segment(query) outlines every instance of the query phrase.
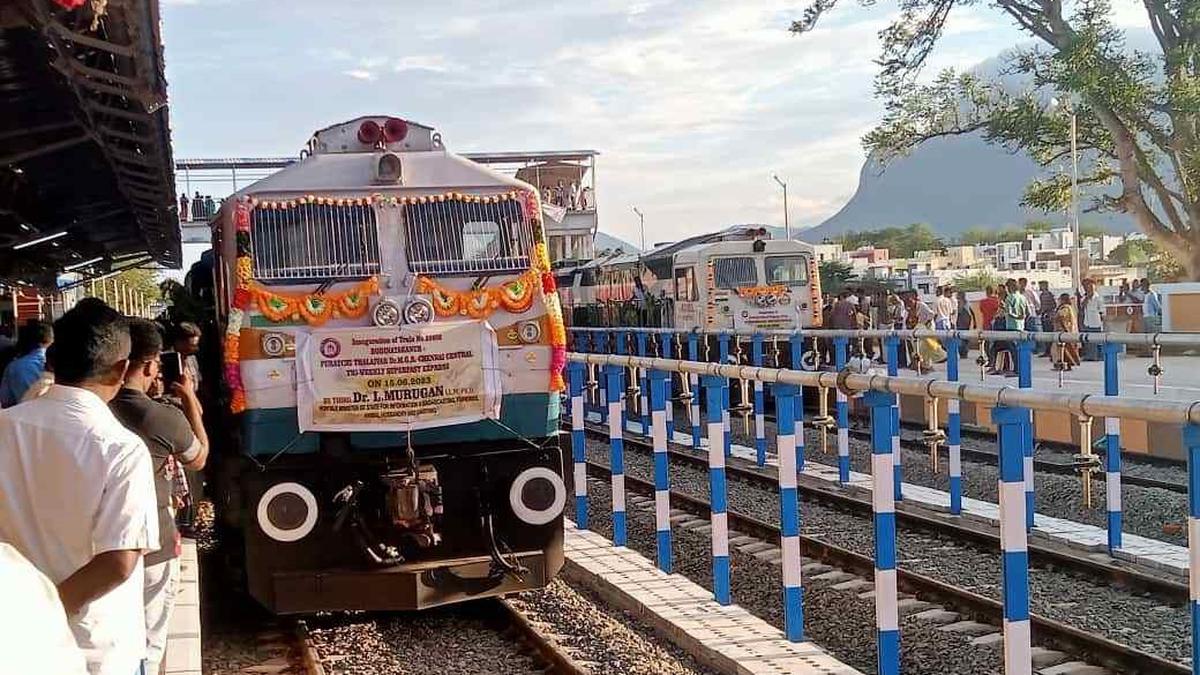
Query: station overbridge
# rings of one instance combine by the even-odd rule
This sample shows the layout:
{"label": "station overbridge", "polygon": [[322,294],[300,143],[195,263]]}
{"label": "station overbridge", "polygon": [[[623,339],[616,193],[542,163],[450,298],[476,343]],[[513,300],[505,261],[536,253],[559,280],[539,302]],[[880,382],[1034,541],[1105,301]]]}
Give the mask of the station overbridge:
{"label": "station overbridge", "polygon": [[[961,592],[923,577],[920,570],[898,570],[897,523],[924,518],[960,538],[978,537],[975,525],[986,522],[999,549],[1002,571],[997,603],[972,606],[1001,624],[1004,673],[1037,673],[1045,651],[1035,643],[1090,640],[1063,622],[1031,610],[1030,564],[1045,565],[1047,560],[1105,576],[1124,575],[1191,598],[1187,612],[1193,636],[1200,630],[1200,575],[1195,574],[1200,546],[1200,400],[1142,399],[1105,392],[1058,392],[1031,389],[1033,334],[980,335],[976,337],[1018,339],[1018,387],[960,382],[956,367],[948,364],[946,378],[852,371],[845,362],[850,338],[880,337],[893,358],[900,339],[939,337],[951,353],[965,334],[807,330],[788,334],[785,346],[798,356],[805,338],[827,337],[835,342],[839,362],[836,371],[794,370],[764,365],[763,334],[743,335],[753,343],[748,362],[696,361],[699,333],[619,327],[573,330],[573,350],[567,356],[575,490],[575,522],[584,528],[599,514],[611,518],[615,545],[624,545],[627,492],[654,498],[659,569],[671,571],[672,532],[679,532],[675,509],[695,499],[679,496],[671,476],[688,463],[707,473],[712,586],[715,602],[727,605],[734,582],[729,555],[749,533],[779,542],[786,633],[792,640],[804,639],[804,615],[801,544],[810,558],[826,546],[819,537],[801,536],[798,494],[818,492],[826,499],[849,500],[859,493],[873,520],[874,555],[859,563],[873,565],[873,583],[838,576],[847,587],[868,588],[875,607],[878,673],[900,672],[900,618],[915,602],[899,590],[952,596]],[[1187,548],[1122,533],[1119,427],[1113,422],[1169,425],[1184,446]],[[1107,530],[1036,513],[1032,459],[1035,414],[1106,420],[1106,464],[1103,468],[1086,442],[1076,459],[1088,487],[1094,471],[1106,477]],[[925,438],[949,449],[950,494],[903,481],[898,408],[903,397],[946,403],[948,432]],[[994,434],[998,500],[994,503],[962,495],[960,410],[969,404],[986,409]],[[1192,641],[1191,665],[1096,637],[1085,649],[1109,667],[1128,672],[1197,672],[1196,640]],[[730,486],[745,480],[776,486],[780,509],[777,529],[733,512]],[[845,446],[850,401],[867,410],[870,455],[865,474],[850,470]],[[1110,354],[1121,344],[1196,344],[1194,336],[1104,336],[1063,334],[1057,341],[1099,340]],[[820,431],[837,426],[840,446],[837,465],[829,465],[804,441],[809,425]],[[757,428],[754,446],[738,446],[727,414],[731,409],[754,413]],[[625,455],[652,453],[653,483],[626,478],[624,467],[641,463]],[[769,453],[764,443],[764,387],[774,398],[774,431]],[[612,513],[589,514],[589,486],[603,485]],[[606,436],[609,460],[601,468],[584,435]],[[817,416],[805,411],[805,391],[818,393]],[[1100,672],[1080,663],[1055,672]],[[834,420],[825,401],[832,393],[838,407]],[[966,608],[979,599],[966,593],[957,606]],[[1095,552],[1100,542],[1107,543],[1108,562]],[[611,480],[607,485],[587,478],[600,473]],[[731,402],[729,390],[740,386],[742,394]],[[904,561],[919,568],[922,557]],[[737,336],[717,332],[727,342]],[[1168,568],[1171,580],[1157,577]]]}

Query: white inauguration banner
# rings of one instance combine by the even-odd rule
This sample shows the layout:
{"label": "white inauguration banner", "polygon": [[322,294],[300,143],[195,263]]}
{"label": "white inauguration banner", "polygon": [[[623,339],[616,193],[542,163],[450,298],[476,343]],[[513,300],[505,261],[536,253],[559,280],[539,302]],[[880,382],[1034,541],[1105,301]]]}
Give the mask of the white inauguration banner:
{"label": "white inauguration banner", "polygon": [[491,326],[485,321],[463,321],[418,326],[338,328],[297,335],[297,390],[298,422],[300,431],[400,431],[438,427],[500,418],[501,384],[496,336]]}

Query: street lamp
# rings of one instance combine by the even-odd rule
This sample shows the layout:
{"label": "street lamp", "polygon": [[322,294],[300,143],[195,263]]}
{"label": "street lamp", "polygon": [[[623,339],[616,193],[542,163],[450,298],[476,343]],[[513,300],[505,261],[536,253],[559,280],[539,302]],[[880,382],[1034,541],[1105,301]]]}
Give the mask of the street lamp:
{"label": "street lamp", "polygon": [[775,174],[771,176],[781,187],[783,191],[783,205],[784,217],[785,235],[787,239],[791,240],[791,235],[789,218],[787,200],[787,184]]}
{"label": "street lamp", "polygon": [[641,248],[644,252],[646,249],[644,225],[644,214],[635,206],[633,206],[632,209],[635,214],[639,217],[641,237]]}
{"label": "street lamp", "polygon": [[1050,110],[1056,110],[1062,107],[1070,116],[1071,155],[1072,170],[1070,195],[1071,217],[1071,223],[1074,240],[1072,255],[1072,280],[1074,289],[1077,293],[1080,289],[1082,276],[1080,252],[1081,240],[1079,227],[1078,198],[1077,192],[1078,186],[1077,120],[1075,107],[1072,101],[1064,102],[1055,97],[1050,99]]}

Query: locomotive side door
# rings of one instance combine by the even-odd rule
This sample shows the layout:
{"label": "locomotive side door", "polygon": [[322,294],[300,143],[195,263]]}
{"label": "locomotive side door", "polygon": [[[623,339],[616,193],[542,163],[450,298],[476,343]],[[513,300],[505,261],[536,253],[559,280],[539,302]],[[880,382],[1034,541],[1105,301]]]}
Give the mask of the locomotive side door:
{"label": "locomotive side door", "polygon": [[673,276],[674,280],[673,288],[674,304],[674,325],[681,330],[691,330],[697,328],[704,328],[701,324],[701,309],[695,276],[695,267],[691,265],[675,267]]}

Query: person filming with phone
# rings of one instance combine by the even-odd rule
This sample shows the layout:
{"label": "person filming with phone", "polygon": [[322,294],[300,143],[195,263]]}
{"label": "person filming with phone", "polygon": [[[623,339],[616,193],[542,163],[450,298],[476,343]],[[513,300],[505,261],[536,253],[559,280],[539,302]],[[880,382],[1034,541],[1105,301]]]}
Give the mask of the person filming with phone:
{"label": "person filming with phone", "polygon": [[[123,386],[110,404],[112,411],[125,427],[143,439],[149,449],[153,465],[159,529],[159,551],[145,556],[145,601],[147,646],[146,673],[157,673],[164,654],[170,617],[180,582],[180,534],[175,525],[175,511],[185,506],[188,496],[183,469],[199,470],[204,467],[208,453],[208,440],[202,421],[202,410],[191,378],[178,352],[162,352],[163,341],[157,325],[151,321],[136,318],[129,321],[131,347],[128,368]],[[150,397],[161,387],[179,399],[180,407],[157,401]]]}

